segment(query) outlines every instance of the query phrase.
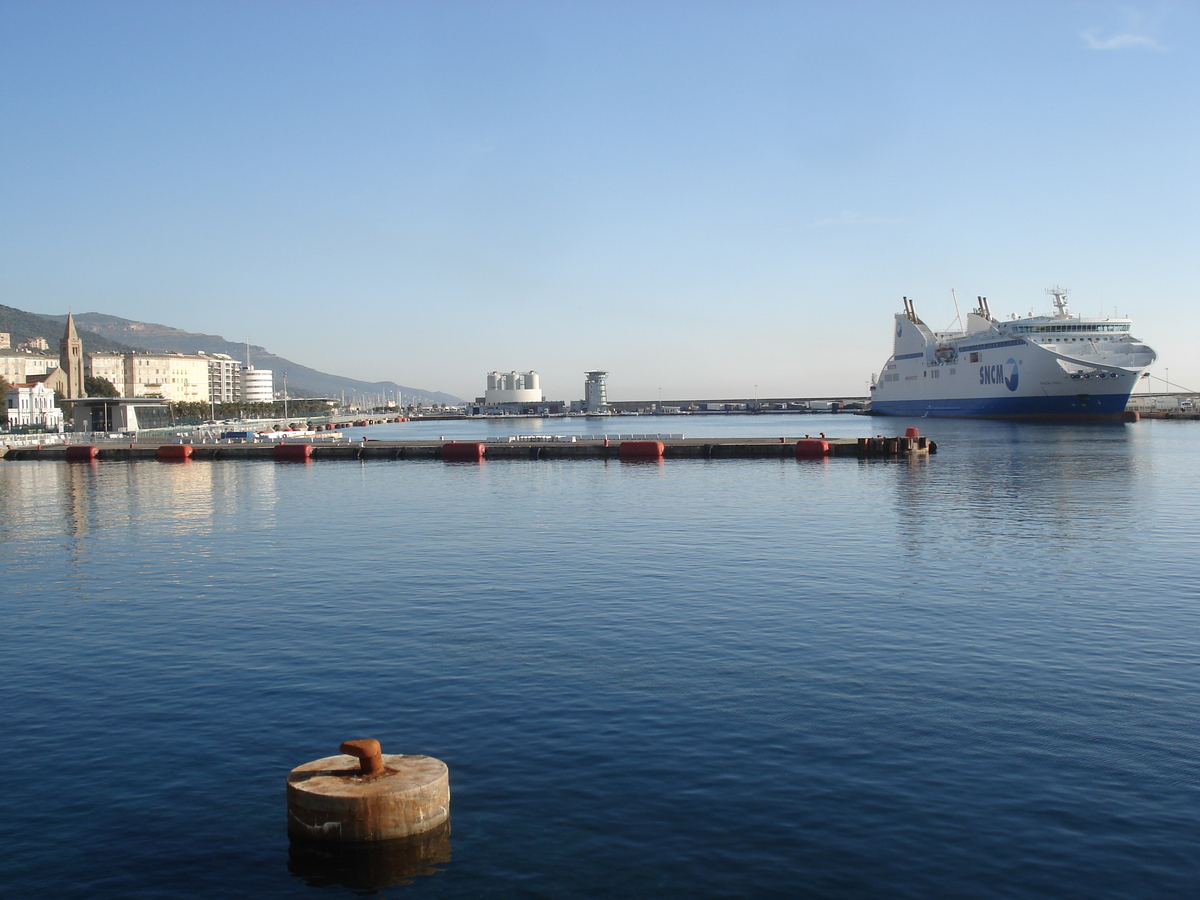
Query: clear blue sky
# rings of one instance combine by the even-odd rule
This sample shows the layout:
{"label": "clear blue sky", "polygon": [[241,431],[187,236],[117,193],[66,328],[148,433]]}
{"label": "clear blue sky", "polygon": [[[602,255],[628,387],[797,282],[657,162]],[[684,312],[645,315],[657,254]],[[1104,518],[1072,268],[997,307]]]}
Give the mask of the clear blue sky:
{"label": "clear blue sky", "polygon": [[907,294],[930,325],[946,328],[955,317],[951,297],[988,296],[994,313],[1048,311],[1047,286],[1065,284],[1078,311],[1130,314],[1173,381],[1200,390],[1200,176],[1200,8],[1195,3],[993,2],[250,2],[44,3],[0,1],[0,302],[41,313],[102,312],[244,339],[323,370],[477,397],[489,369],[537,369],[550,399],[579,398],[585,369],[607,368],[613,399],[860,394],[890,351],[891,317]]}

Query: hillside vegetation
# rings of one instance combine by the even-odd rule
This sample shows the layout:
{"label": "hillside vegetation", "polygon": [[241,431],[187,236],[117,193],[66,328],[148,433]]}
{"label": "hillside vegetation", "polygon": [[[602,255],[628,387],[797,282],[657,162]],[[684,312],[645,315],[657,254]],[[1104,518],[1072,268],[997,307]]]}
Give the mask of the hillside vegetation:
{"label": "hillside vegetation", "polygon": [[[105,314],[92,312],[73,315],[86,352],[144,350],[156,352],[175,351],[183,353],[224,353],[243,363],[247,360],[246,344],[231,342],[218,335],[188,332],[166,325],[142,322]],[[286,359],[256,345],[249,345],[249,361],[255,368],[270,369],[274,374],[277,391],[282,387],[282,376],[286,374],[289,395],[323,397],[390,397],[399,392],[404,404],[458,404],[462,399],[446,393],[402,385],[392,382],[367,382],[322,372]],[[43,316],[0,304],[0,331],[10,331],[14,346],[21,341],[40,335],[50,342],[52,352],[56,352],[65,327],[67,315]]]}
{"label": "hillside vegetation", "polygon": [[[65,328],[66,316],[56,317],[43,316],[0,304],[0,332],[10,333],[13,346],[36,337],[43,337],[49,342],[52,352],[56,353]],[[136,349],[148,349],[135,344],[125,344],[86,329],[76,316],[77,331],[87,350],[124,352]]]}

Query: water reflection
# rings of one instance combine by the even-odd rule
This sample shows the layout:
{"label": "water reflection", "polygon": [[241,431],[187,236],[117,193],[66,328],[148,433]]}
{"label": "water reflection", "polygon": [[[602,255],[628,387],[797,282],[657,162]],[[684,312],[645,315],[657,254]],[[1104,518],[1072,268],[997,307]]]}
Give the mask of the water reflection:
{"label": "water reflection", "polygon": [[431,875],[438,871],[438,866],[449,862],[451,855],[449,820],[427,833],[397,840],[357,844],[321,842],[292,838],[289,850],[288,869],[291,874],[302,879],[310,886],[325,887],[341,886],[356,890],[374,891],[389,886],[411,882],[415,877]]}
{"label": "water reflection", "polygon": [[662,474],[665,469],[665,462],[663,458],[653,458],[649,457],[643,458],[631,457],[629,458],[621,458],[618,460],[622,467],[627,468],[631,471],[640,471],[648,473]]}
{"label": "water reflection", "polygon": [[64,540],[71,557],[82,557],[87,546],[98,537],[116,542],[130,534],[148,542],[193,540],[212,531],[215,523],[229,507],[248,508],[259,523],[272,525],[278,500],[276,467],[268,465],[213,464],[190,460],[169,462],[84,461],[67,464],[52,462],[17,462],[0,467],[0,534],[19,533],[23,540]]}
{"label": "water reflection", "polygon": [[64,466],[52,463],[22,462],[5,462],[0,465],[0,538],[6,541],[20,539],[27,541],[44,539],[61,531],[56,513]]}
{"label": "water reflection", "polygon": [[76,462],[63,466],[64,476],[63,496],[66,530],[69,537],[79,540],[89,533],[89,522],[94,481],[100,465],[94,460],[83,462]]}
{"label": "water reflection", "polygon": [[1020,545],[1031,540],[1064,544],[1085,539],[1120,540],[1129,528],[1138,502],[1139,471],[1134,458],[1134,446],[1127,429],[1103,429],[1006,423],[955,423],[940,453],[932,457],[915,457],[895,473],[895,515],[908,548],[949,538],[965,540],[982,549],[996,545]]}

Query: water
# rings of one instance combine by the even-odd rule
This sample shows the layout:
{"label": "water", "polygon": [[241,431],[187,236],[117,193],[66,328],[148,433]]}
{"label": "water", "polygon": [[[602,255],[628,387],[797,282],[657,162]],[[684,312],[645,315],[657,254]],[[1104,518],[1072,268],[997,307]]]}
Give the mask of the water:
{"label": "water", "polygon": [[[594,461],[432,462],[0,463],[0,712],[8,767],[0,880],[16,897],[357,896],[343,875],[288,856],[282,787],[285,772],[352,737],[377,736],[387,752],[427,752],[450,765],[453,796],[448,852],[378,892],[384,896],[1146,897],[1191,895],[1200,883],[1200,764],[1195,734],[1200,702],[1196,516],[1200,506],[1196,426],[1169,422],[1090,428],[922,420],[943,451],[916,461],[671,460],[662,465]],[[913,423],[841,416],[634,419],[633,431],[858,436]],[[503,433],[492,422],[375,427],[371,436],[478,437]],[[546,433],[581,433],[551,420]],[[535,433],[526,419],[507,433]]]}

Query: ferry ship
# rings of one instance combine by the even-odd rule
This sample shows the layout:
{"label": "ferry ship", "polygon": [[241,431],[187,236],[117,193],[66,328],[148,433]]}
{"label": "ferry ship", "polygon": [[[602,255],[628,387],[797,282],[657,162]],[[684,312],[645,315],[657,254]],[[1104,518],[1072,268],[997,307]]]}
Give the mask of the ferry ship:
{"label": "ferry ship", "polygon": [[1046,291],[1053,297],[1054,314],[998,321],[992,317],[986,298],[980,296],[962,331],[935,332],[918,318],[912,300],[903,297],[904,312],[895,315],[894,349],[878,378],[872,377],[870,412],[876,415],[991,418],[1026,418],[1092,421],[1125,419],[1128,399],[1143,372],[1157,359],[1154,350],[1132,336],[1130,318],[1089,318],[1070,315],[1066,290],[1057,286]]}

